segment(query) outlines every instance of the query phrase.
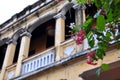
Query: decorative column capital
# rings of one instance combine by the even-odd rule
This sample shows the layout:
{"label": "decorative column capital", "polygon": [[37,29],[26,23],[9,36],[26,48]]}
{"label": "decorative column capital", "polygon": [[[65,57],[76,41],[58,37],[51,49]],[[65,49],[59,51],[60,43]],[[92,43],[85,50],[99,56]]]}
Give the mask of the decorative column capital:
{"label": "decorative column capital", "polygon": [[65,15],[61,14],[63,13],[58,13],[58,14],[53,17],[53,18],[58,19],[59,18],[63,18],[65,20],[66,19]]}
{"label": "decorative column capital", "polygon": [[83,4],[84,5],[80,4],[82,5],[76,4],[72,6],[74,7],[72,8],[77,9],[86,9],[86,6]]}
{"label": "decorative column capital", "polygon": [[12,39],[9,39],[6,43],[6,44],[10,44],[13,43],[14,45],[18,45],[17,44],[16,40]]}
{"label": "decorative column capital", "polygon": [[31,38],[32,35],[28,32],[26,31],[21,34],[19,35],[22,36],[26,36],[30,38]]}

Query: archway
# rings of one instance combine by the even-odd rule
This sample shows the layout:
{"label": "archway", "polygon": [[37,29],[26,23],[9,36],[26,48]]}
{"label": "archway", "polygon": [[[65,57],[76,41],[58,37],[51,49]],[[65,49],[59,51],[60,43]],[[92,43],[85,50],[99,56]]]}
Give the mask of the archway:
{"label": "archway", "polygon": [[53,19],[50,20],[38,26],[37,27],[31,34],[32,34],[30,46],[29,51],[29,56],[31,56],[35,54],[37,54],[47,49],[48,48],[52,47],[53,45],[54,47],[54,41],[55,27],[55,20]]}

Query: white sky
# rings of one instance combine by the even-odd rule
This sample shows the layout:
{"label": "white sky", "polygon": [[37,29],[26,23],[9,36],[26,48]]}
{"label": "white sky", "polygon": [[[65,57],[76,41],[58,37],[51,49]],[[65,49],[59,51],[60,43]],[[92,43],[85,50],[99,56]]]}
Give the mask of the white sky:
{"label": "white sky", "polygon": [[1,24],[10,18],[12,18],[10,17],[16,13],[19,13],[21,11],[26,7],[29,5],[33,4],[35,2],[39,0],[0,0],[0,24]]}

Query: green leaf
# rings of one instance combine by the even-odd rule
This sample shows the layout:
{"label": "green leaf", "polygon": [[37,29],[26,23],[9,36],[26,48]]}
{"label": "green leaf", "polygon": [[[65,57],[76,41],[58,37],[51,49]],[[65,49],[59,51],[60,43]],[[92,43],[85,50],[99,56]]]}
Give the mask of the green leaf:
{"label": "green leaf", "polygon": [[98,60],[96,56],[93,56],[92,59],[97,61]]}
{"label": "green leaf", "polygon": [[75,33],[79,32],[79,31],[82,26],[83,25],[77,25],[74,27],[73,28],[72,32]]}
{"label": "green leaf", "polygon": [[113,20],[113,14],[111,9],[107,14],[107,22],[112,22]]}
{"label": "green leaf", "polygon": [[90,41],[89,44],[90,47],[93,48],[95,43],[95,40],[94,39]]}
{"label": "green leaf", "polygon": [[76,0],[78,4],[84,4],[86,1],[87,0]]}
{"label": "green leaf", "polygon": [[120,49],[120,44],[118,44],[117,47],[117,49]]}
{"label": "green leaf", "polygon": [[105,36],[104,39],[106,42],[109,42],[113,40],[109,37],[111,36]]}
{"label": "green leaf", "polygon": [[116,36],[116,40],[119,40],[120,38],[120,34]]}
{"label": "green leaf", "polygon": [[99,15],[97,18],[97,29],[101,31],[105,30],[105,19],[103,15]]}
{"label": "green leaf", "polygon": [[89,43],[91,41],[93,36],[91,32],[91,30],[86,36],[86,37],[88,40]]}
{"label": "green leaf", "polygon": [[94,0],[95,2],[95,6],[96,4],[97,8],[101,8],[102,6],[101,0]]}
{"label": "green leaf", "polygon": [[109,31],[107,31],[106,36],[110,36],[109,37],[111,36],[111,32]]}
{"label": "green leaf", "polygon": [[92,32],[90,31],[86,36],[88,39],[90,37]]}
{"label": "green leaf", "polygon": [[111,67],[107,64],[103,63],[101,66],[102,69],[105,70],[109,70],[110,68]]}
{"label": "green leaf", "polygon": [[119,11],[120,7],[120,0],[113,0],[112,5],[111,3],[111,7],[113,15],[113,19],[116,20],[120,17],[119,13],[120,15],[120,9]]}
{"label": "green leaf", "polygon": [[108,42],[112,41],[111,36],[111,32],[109,31],[107,31],[106,35],[103,37],[106,42]]}
{"label": "green leaf", "polygon": [[104,51],[100,49],[97,49],[96,51],[96,55],[99,59],[103,60],[103,53]]}
{"label": "green leaf", "polygon": [[89,18],[89,19],[85,21],[83,25],[83,29],[87,30],[86,31],[87,34],[89,31],[90,31],[93,19],[91,18]]}
{"label": "green leaf", "polygon": [[101,68],[97,69],[96,72],[97,76],[100,76],[101,72]]}
{"label": "green leaf", "polygon": [[106,0],[104,3],[103,8],[106,9],[107,12],[109,9],[109,0]]}
{"label": "green leaf", "polygon": [[99,49],[100,49],[104,51],[107,51],[105,50],[109,47],[108,46],[105,42],[100,42],[98,43]]}
{"label": "green leaf", "polygon": [[94,47],[95,41],[93,37],[93,35],[91,31],[86,35],[86,37],[88,41],[89,46],[92,48]]}

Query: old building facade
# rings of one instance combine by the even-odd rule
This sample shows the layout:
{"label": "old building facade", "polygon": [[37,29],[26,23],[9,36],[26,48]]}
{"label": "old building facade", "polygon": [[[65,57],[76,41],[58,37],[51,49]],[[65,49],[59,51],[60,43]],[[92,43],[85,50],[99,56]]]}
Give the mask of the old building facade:
{"label": "old building facade", "polygon": [[[26,7],[24,10],[17,14],[7,21],[0,26],[0,54],[1,52],[0,61],[0,70],[1,68],[0,75],[0,80],[98,80],[98,78],[95,73],[95,72],[100,65],[101,61],[98,61],[98,65],[92,66],[87,64],[86,62],[86,58],[85,54],[90,51],[88,50],[87,49],[87,45],[86,41],[81,45],[76,45],[74,39],[70,37],[70,32],[68,31],[72,30],[69,28],[70,24],[74,23],[79,25],[83,23],[86,19],[85,15],[90,13],[85,13],[87,9],[86,10],[87,7],[79,5],[74,1],[71,2],[71,3],[66,0],[61,0],[60,2],[52,0],[39,0],[39,1],[30,6]],[[108,50],[104,60],[102,61],[104,62],[110,64],[111,67],[109,71],[103,71],[101,76],[99,77],[103,80],[120,80],[120,58],[118,58],[120,53],[120,51],[116,49],[116,45],[117,44],[113,43]],[[113,76],[108,76],[111,75]]]}

